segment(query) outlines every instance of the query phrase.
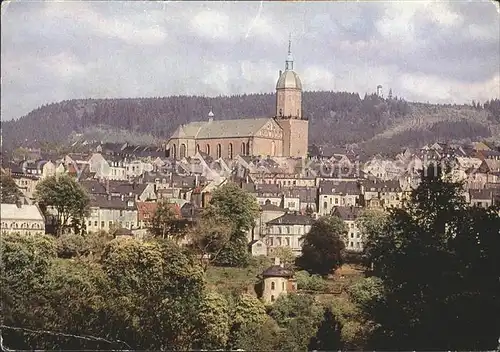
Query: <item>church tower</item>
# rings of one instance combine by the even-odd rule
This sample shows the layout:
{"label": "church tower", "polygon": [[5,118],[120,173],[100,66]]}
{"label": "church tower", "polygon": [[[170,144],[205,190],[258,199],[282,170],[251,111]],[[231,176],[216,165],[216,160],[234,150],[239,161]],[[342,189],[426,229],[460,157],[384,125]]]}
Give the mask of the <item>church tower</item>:
{"label": "church tower", "polygon": [[288,47],[288,55],[285,64],[285,71],[280,71],[279,78],[276,85],[276,120],[283,130],[283,156],[298,157],[307,158],[308,144],[308,120],[302,116],[302,85],[299,77],[293,69],[293,59],[291,51],[291,38]]}

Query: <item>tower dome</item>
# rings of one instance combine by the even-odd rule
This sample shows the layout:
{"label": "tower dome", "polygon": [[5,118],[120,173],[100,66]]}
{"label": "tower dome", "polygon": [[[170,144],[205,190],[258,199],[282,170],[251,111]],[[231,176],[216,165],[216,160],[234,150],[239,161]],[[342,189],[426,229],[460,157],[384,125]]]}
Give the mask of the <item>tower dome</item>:
{"label": "tower dome", "polygon": [[285,89],[287,88],[298,89],[302,90],[302,86],[301,81],[298,75],[298,74],[293,71],[289,70],[284,70],[286,71],[282,72],[277,82],[276,89]]}
{"label": "tower dome", "polygon": [[302,90],[302,86],[301,81],[298,75],[293,70],[293,57],[291,51],[291,38],[289,39],[288,54],[285,64],[285,71],[283,72],[280,71],[280,75],[276,85],[276,89],[287,89],[285,88],[294,89],[298,89]]}

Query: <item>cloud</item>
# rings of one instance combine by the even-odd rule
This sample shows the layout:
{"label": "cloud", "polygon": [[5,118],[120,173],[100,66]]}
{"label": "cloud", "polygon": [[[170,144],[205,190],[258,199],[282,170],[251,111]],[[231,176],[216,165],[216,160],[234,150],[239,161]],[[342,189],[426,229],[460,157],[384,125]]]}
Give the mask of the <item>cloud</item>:
{"label": "cloud", "polygon": [[74,98],[137,97],[195,94],[210,96],[274,91],[278,71],[284,68],[288,37],[291,32],[295,68],[306,90],[336,90],[372,93],[380,83],[385,92],[392,88],[393,94],[415,101],[462,103],[499,97],[500,25],[498,6],[491,1],[471,2],[442,2],[428,1],[398,2],[73,2],[12,2],[2,6],[1,87],[2,119],[18,118],[43,104]]}

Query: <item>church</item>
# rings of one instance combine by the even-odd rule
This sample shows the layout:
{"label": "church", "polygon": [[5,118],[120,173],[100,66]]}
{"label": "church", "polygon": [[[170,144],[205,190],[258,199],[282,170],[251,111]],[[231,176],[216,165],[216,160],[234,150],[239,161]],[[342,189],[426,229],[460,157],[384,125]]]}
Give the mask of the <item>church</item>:
{"label": "church", "polygon": [[308,145],[308,119],[302,116],[302,82],[293,67],[293,58],[291,52],[291,42],[288,44],[288,54],[285,64],[285,70],[280,72],[276,87],[276,108],[274,117],[227,120],[215,120],[211,110],[207,120],[180,125],[169,139],[166,147],[170,152],[170,156],[177,160],[186,157],[192,157],[198,152],[205,153],[214,158],[223,158],[234,159],[237,155],[265,157],[269,156],[303,158],[307,157]]}

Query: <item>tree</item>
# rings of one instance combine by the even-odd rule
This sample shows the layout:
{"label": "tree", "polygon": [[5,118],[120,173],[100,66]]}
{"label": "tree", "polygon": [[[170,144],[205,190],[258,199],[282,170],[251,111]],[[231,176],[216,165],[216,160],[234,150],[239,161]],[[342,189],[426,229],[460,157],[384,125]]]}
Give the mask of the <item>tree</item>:
{"label": "tree", "polygon": [[199,318],[200,328],[198,331],[197,342],[197,348],[208,350],[224,349],[228,341],[230,329],[230,325],[229,302],[221,295],[214,291],[206,291],[201,306]]}
{"label": "tree", "polygon": [[499,297],[500,289],[500,261],[493,248],[500,246],[500,219],[497,209],[485,209],[467,206],[462,195],[462,184],[451,182],[445,170],[437,168],[423,174],[419,187],[412,192],[410,202],[402,209],[392,211],[384,229],[385,235],[369,244],[375,273],[383,282],[385,295],[369,308],[372,318],[379,326],[375,332],[371,347],[378,349],[404,349],[441,350],[463,349],[474,350],[490,350],[496,347],[500,325],[499,315],[500,311]]}
{"label": "tree", "polygon": [[234,231],[230,222],[225,218],[217,218],[215,214],[213,217],[203,216],[200,220],[188,233],[190,238],[192,247],[200,260],[200,264],[205,272],[209,265],[217,260],[220,254],[229,244],[231,240],[231,235]]}
{"label": "tree", "polygon": [[291,248],[289,247],[278,247],[274,249],[273,254],[275,257],[279,258],[280,262],[284,265],[290,265],[294,263],[296,257]]}
{"label": "tree", "polygon": [[109,243],[102,258],[102,265],[111,282],[111,293],[113,305],[109,309],[109,324],[114,330],[114,335],[139,349],[172,350],[189,350],[196,339],[199,323],[200,311],[204,293],[204,283],[202,271],[194,259],[182,248],[170,240],[162,240],[142,241],[130,238],[117,238]]}
{"label": "tree", "polygon": [[154,213],[151,219],[149,220],[148,225],[149,232],[154,236],[160,238],[176,238],[180,235],[174,230],[178,230],[175,225],[178,215],[174,209],[174,204],[170,203],[166,200],[163,200],[158,202]]}
{"label": "tree", "polygon": [[201,216],[205,218],[226,219],[233,229],[230,239],[226,246],[221,250],[215,262],[219,265],[226,266],[246,266],[248,262],[247,238],[246,233],[254,226],[255,220],[259,213],[259,206],[254,196],[239,187],[233,183],[228,183],[214,191],[209,206]]}
{"label": "tree", "polygon": [[342,264],[342,252],[345,247],[344,239],[347,234],[347,228],[342,219],[332,216],[320,218],[313,224],[308,234],[303,236],[302,254],[297,260],[297,265],[312,274],[327,275]]}
{"label": "tree", "polygon": [[20,200],[23,195],[17,186],[14,180],[8,175],[2,174],[0,177],[0,192],[1,190],[0,197],[1,203],[14,204],[20,201]]}
{"label": "tree", "polygon": [[342,325],[336,318],[329,307],[326,307],[324,310],[323,319],[320,324],[315,336],[310,340],[309,346],[309,350],[331,351],[340,350],[344,348],[342,341],[341,335]]}
{"label": "tree", "polygon": [[363,256],[365,260],[365,265],[371,266],[370,262],[365,259],[370,258],[373,256],[368,252],[372,247],[369,243],[374,241],[378,241],[379,237],[384,236],[384,231],[388,218],[388,213],[382,209],[372,208],[367,208],[362,211],[360,215],[356,221],[362,237],[363,243]]}
{"label": "tree", "polygon": [[80,224],[88,213],[90,199],[85,189],[73,179],[66,175],[52,176],[42,180],[36,185],[35,198],[40,204],[47,216],[50,206],[55,210],[56,228],[57,235],[60,236],[67,228],[71,220],[76,220]]}

